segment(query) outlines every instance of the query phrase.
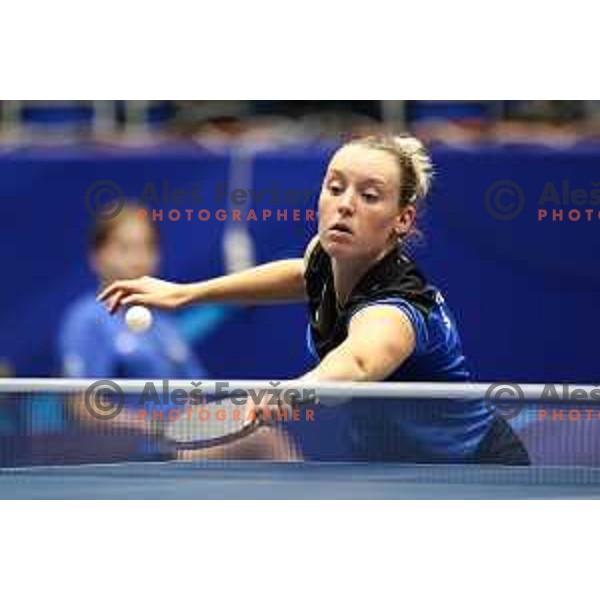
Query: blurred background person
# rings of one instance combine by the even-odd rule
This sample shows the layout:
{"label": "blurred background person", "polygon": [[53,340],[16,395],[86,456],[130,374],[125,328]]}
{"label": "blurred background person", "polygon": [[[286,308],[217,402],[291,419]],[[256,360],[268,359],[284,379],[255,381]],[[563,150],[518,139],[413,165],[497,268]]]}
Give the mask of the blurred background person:
{"label": "blurred background person", "polygon": [[[153,327],[142,333],[133,333],[128,329],[122,313],[115,318],[108,318],[95,299],[97,290],[90,290],[68,308],[59,333],[59,348],[63,375],[67,377],[174,379],[202,378],[206,370],[197,360],[179,332],[171,317],[159,311],[154,312]],[[98,278],[98,290],[114,280],[155,274],[158,269],[160,257],[158,228],[154,222],[139,217],[137,204],[127,203],[116,218],[95,222],[91,237],[89,263]]]}

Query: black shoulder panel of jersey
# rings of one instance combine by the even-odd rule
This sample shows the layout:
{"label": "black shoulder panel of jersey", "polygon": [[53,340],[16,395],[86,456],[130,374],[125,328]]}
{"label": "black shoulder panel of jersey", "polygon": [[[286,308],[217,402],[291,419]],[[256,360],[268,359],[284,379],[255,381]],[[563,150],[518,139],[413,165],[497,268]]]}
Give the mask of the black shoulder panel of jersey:
{"label": "black shoulder panel of jersey", "polygon": [[435,302],[436,290],[430,286],[413,261],[401,252],[400,248],[394,248],[372,267],[357,284],[345,306],[339,307],[336,299],[330,258],[318,242],[309,257],[305,273],[305,283],[308,299],[311,332],[318,355],[322,358],[333,349],[343,342],[347,336],[347,324],[349,315],[364,305],[375,300],[396,297],[407,300],[427,317]]}

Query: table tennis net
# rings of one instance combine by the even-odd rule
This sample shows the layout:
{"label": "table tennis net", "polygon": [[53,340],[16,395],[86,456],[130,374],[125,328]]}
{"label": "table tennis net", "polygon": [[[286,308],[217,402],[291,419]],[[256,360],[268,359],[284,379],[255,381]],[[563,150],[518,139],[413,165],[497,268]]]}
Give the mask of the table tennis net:
{"label": "table tennis net", "polygon": [[[88,390],[98,382],[87,380],[31,379],[0,379],[0,467],[96,463],[128,461],[148,461],[181,459],[165,441],[165,426],[186,430],[186,419],[200,420],[198,413],[212,406],[212,417],[204,419],[203,426],[220,431],[231,421],[231,398],[243,391],[261,388],[268,391],[294,389],[290,401],[304,398],[306,403],[290,405],[283,401],[284,412],[278,412],[283,404],[273,406],[268,427],[282,432],[294,449],[292,453],[295,460],[350,460],[340,449],[347,437],[348,424],[360,428],[364,415],[382,415],[376,435],[382,436],[393,460],[399,430],[387,425],[383,406],[401,405],[408,419],[438,419],[441,404],[453,407],[461,403],[482,402],[491,415],[504,418],[524,445],[533,465],[578,466],[600,466],[600,393],[594,386],[570,384],[521,384],[522,398],[506,394],[487,397],[491,384],[404,383],[400,384],[323,384],[304,389],[290,382],[229,382],[219,387],[217,382],[169,382],[166,390],[164,381],[148,382],[115,379],[116,388],[98,386],[92,395]],[[213,414],[218,399],[220,409],[230,412],[225,420]],[[196,403],[192,404],[193,392],[199,390]],[[387,460],[385,452],[374,459]],[[225,452],[220,458],[236,458]]]}

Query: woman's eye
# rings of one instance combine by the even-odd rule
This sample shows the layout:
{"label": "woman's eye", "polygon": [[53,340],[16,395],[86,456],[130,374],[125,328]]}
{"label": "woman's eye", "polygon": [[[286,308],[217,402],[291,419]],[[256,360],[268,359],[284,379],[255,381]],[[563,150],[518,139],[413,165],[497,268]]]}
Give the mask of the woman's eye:
{"label": "woman's eye", "polygon": [[340,184],[332,183],[333,184],[329,184],[329,190],[332,194],[337,195],[341,194],[343,190],[341,185]]}
{"label": "woman's eye", "polygon": [[369,203],[377,201],[379,197],[377,194],[369,192],[365,192],[364,194],[363,192],[363,198]]}

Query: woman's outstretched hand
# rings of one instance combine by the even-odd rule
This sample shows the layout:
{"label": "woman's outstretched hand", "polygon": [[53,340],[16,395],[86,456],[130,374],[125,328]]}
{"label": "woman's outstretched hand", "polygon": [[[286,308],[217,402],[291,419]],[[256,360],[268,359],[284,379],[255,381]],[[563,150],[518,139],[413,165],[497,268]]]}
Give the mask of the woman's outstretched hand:
{"label": "woman's outstretched hand", "polygon": [[109,312],[113,314],[121,307],[127,307],[131,305],[137,305],[167,309],[175,309],[184,305],[186,300],[186,285],[164,281],[156,278],[146,276],[140,278],[128,280],[117,280],[106,287],[97,297],[97,301],[104,302]]}

